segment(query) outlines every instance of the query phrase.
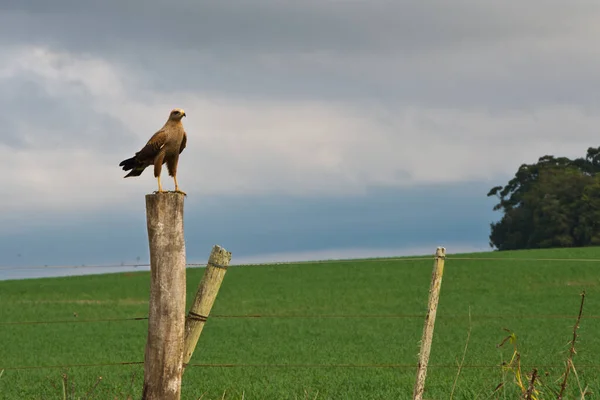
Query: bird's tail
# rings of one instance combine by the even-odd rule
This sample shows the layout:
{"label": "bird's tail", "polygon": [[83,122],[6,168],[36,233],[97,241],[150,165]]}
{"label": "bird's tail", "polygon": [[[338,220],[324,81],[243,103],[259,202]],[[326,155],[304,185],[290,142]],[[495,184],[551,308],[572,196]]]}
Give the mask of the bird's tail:
{"label": "bird's tail", "polygon": [[127,171],[132,170],[124,177],[131,177],[140,176],[146,167],[142,164],[141,164],[137,161],[135,155],[134,157],[124,160],[118,166],[122,166],[124,171]]}

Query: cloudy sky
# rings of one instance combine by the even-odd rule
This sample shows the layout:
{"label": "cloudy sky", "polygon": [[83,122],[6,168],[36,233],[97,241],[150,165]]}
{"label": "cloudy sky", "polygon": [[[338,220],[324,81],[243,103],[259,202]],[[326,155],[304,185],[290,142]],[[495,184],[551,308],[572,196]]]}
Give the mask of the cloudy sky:
{"label": "cloudy sky", "polygon": [[[600,3],[585,1],[530,1],[526,2],[335,0],[275,1],[109,0],[98,2],[67,0],[4,0],[0,2],[0,161],[2,172],[0,204],[0,266],[105,264],[148,260],[143,196],[157,188],[150,170],[137,179],[124,179],[118,163],[138,150],[165,121],[171,108],[185,108],[188,145],[179,162],[179,183],[186,192],[186,234],[189,262],[202,262],[216,243],[233,252],[233,261],[429,253],[442,244],[452,251],[488,248],[489,223],[499,218],[486,194],[490,187],[506,183],[522,162],[532,162],[544,154],[583,156],[588,146],[598,146],[600,63],[599,33]],[[167,190],[174,185],[165,173],[163,181]]]}

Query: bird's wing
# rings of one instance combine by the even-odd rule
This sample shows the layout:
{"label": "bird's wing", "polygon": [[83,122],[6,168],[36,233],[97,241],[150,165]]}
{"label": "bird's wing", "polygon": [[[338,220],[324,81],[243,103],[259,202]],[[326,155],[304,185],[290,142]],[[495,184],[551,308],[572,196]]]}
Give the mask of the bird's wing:
{"label": "bird's wing", "polygon": [[184,130],[183,138],[180,147],[179,153],[181,154],[181,153],[184,149],[186,147],[187,141],[187,136]]}
{"label": "bird's wing", "polygon": [[144,147],[136,154],[136,158],[141,160],[155,157],[165,144],[168,138],[167,132],[163,129],[161,129],[152,136]]}

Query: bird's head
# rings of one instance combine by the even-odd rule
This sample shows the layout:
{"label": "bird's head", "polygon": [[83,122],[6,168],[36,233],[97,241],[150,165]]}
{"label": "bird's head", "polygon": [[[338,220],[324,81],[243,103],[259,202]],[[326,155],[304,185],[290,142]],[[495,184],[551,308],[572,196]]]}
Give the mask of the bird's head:
{"label": "bird's head", "polygon": [[184,117],[186,116],[186,114],[184,110],[179,108],[176,108],[172,110],[169,117],[170,120],[179,121]]}

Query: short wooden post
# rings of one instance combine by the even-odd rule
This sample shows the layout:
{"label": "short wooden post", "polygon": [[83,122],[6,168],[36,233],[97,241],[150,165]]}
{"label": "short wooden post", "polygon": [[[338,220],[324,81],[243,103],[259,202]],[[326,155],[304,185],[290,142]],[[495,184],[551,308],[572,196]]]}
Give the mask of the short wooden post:
{"label": "short wooden post", "polygon": [[185,326],[184,354],[183,363],[187,365],[193,354],[198,341],[216,298],[227,269],[231,259],[231,253],[216,244],[212,250],[195,298],[186,319]]}
{"label": "short wooden post", "polygon": [[431,283],[429,292],[428,311],[426,315],[425,320],[420,349],[418,366],[413,394],[413,400],[422,400],[425,384],[427,369],[432,342],[437,309],[443,274],[446,251],[445,247],[438,247],[436,251]]}
{"label": "short wooden post", "polygon": [[181,386],[186,293],[186,256],[183,223],[184,195],[180,193],[166,192],[146,195],[147,226],[149,242],[151,274],[147,341],[145,353],[143,400],[180,400]]}

